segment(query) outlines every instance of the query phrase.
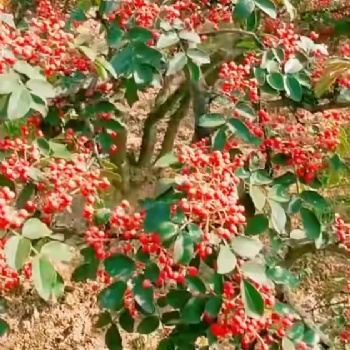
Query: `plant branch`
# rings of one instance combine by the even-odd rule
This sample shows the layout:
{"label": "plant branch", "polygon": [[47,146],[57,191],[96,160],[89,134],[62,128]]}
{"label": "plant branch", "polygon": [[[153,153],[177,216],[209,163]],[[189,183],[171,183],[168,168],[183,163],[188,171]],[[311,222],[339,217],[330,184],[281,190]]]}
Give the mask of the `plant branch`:
{"label": "plant branch", "polygon": [[289,288],[285,287],[286,286],[281,286],[281,290],[279,292],[279,299],[284,302],[285,302],[291,306],[299,316],[301,320],[305,325],[314,330],[316,330],[320,338],[320,343],[324,348],[328,349],[332,349],[333,347],[332,342],[327,335],[322,332],[315,324],[311,317],[309,317],[306,311],[301,307],[292,302],[290,293]]}
{"label": "plant branch", "polygon": [[144,166],[148,165],[151,161],[153,155],[156,142],[156,131],[155,127],[156,123],[165,117],[167,113],[171,113],[174,107],[181,99],[184,95],[188,93],[186,86],[186,82],[183,82],[177,90],[171,95],[161,104],[155,107],[149,114],[144,124],[140,155],[138,163],[139,166]]}
{"label": "plant branch", "polygon": [[212,30],[200,32],[197,34],[201,35],[211,37],[209,36],[214,36],[226,34],[237,34],[249,36],[260,42],[260,40],[257,35],[253,32],[252,32],[238,28],[227,28],[229,29],[224,29]]}
{"label": "plant branch", "polygon": [[339,301],[331,302],[330,302],[326,304],[315,304],[317,305],[313,307],[306,310],[306,312],[313,312],[319,309],[327,308],[328,307],[332,306],[339,305],[347,303],[349,299],[347,298]]}
{"label": "plant branch", "polygon": [[332,109],[335,109],[350,108],[350,101],[348,102],[331,102],[313,106],[303,104],[299,104],[291,100],[287,99],[278,99],[280,100],[269,101],[265,101],[265,105],[266,104],[268,108],[274,108],[293,107],[301,108],[308,111],[312,113],[320,112]]}
{"label": "plant branch", "polygon": [[302,257],[307,254],[314,254],[321,251],[331,252],[342,256],[350,260],[350,251],[344,247],[336,243],[327,245],[323,248],[317,249],[314,242],[309,242],[307,243],[301,244],[290,247],[287,253],[284,258],[284,267],[291,268],[296,262],[298,260]]}
{"label": "plant branch", "polygon": [[180,106],[170,117],[166,132],[163,139],[161,150],[158,155],[158,159],[167,153],[171,152],[173,148],[178,129],[181,122],[189,108],[191,99],[190,94],[186,94],[180,102]]}

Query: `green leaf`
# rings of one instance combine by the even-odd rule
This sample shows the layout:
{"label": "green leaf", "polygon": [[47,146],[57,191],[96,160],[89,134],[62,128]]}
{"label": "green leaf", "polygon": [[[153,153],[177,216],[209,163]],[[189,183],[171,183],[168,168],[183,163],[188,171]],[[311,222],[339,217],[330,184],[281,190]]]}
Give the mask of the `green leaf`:
{"label": "green leaf", "polygon": [[107,41],[108,45],[112,48],[118,48],[120,44],[124,33],[123,32],[115,23],[112,23],[109,30],[107,37]]}
{"label": "green leaf", "polygon": [[157,282],[160,276],[160,269],[156,263],[149,263],[151,264],[147,264],[144,271],[144,277],[155,283],[156,282]]}
{"label": "green leaf", "polygon": [[156,316],[150,316],[143,318],[137,328],[137,332],[140,334],[150,334],[154,332],[158,329],[160,322],[159,323],[159,318]]}
{"label": "green leaf", "polygon": [[225,146],[227,141],[227,137],[225,128],[220,128],[213,134],[212,139],[212,149],[215,150],[223,150],[223,149]]}
{"label": "green leaf", "polygon": [[194,82],[199,82],[200,79],[202,75],[201,73],[201,69],[200,69],[199,65],[195,64],[191,59],[189,59],[187,65],[187,67],[190,73],[191,79]]}
{"label": "green leaf", "polygon": [[53,157],[59,158],[66,159],[68,160],[72,158],[72,154],[68,151],[67,146],[63,144],[54,142],[50,140],[49,142],[50,148],[51,149],[53,153]]}
{"label": "green leaf", "polygon": [[181,320],[181,316],[179,311],[171,311],[169,312],[164,312],[162,315],[161,321],[163,324],[164,325],[169,326],[173,326],[181,323],[180,318]]}
{"label": "green leaf", "polygon": [[236,254],[244,258],[253,258],[257,256],[263,247],[263,245],[260,240],[259,240],[252,238],[241,236],[237,236],[232,239],[232,247]]}
{"label": "green leaf", "polygon": [[259,169],[259,170],[253,172],[250,177],[250,183],[254,185],[265,185],[269,184],[273,181],[272,179],[267,172],[267,171]]}
{"label": "green leaf", "polygon": [[111,314],[107,311],[104,312],[100,314],[98,319],[96,323],[96,327],[98,328],[102,328],[112,323],[112,319]]}
{"label": "green leaf", "polygon": [[71,252],[70,248],[67,244],[60,242],[54,241],[52,241],[47,243],[41,248],[40,253],[45,256],[51,260],[59,262],[70,262],[73,257],[73,253]]}
{"label": "green leaf", "polygon": [[276,19],[277,15],[276,7],[273,1],[269,0],[255,0],[255,5],[259,8],[269,16],[275,19]]}
{"label": "green leaf", "polygon": [[254,72],[254,76],[257,80],[260,86],[264,85],[266,81],[266,75],[265,70],[259,67],[254,67],[253,72]]}
{"label": "green leaf", "polygon": [[197,48],[189,48],[186,53],[188,57],[190,57],[194,63],[200,66],[204,64],[209,64],[210,62],[210,56],[205,52]]}
{"label": "green leaf", "polygon": [[287,334],[288,338],[294,341],[294,342],[302,340],[302,339],[304,335],[304,329],[305,331],[304,323],[300,322],[296,322],[298,323],[292,324],[294,325],[287,330]]}
{"label": "green leaf", "polygon": [[284,81],[283,76],[281,73],[275,72],[274,73],[268,74],[267,77],[267,81],[271,87],[277,90],[283,91],[284,89]]}
{"label": "green leaf", "polygon": [[165,241],[170,239],[176,235],[177,231],[177,225],[171,222],[162,222],[159,227],[158,232],[160,236],[162,241]]}
{"label": "green leaf", "polygon": [[216,113],[210,113],[212,114],[207,114],[200,116],[199,121],[199,126],[208,128],[212,128],[220,126],[226,123],[226,118],[224,115]]}
{"label": "green leaf", "polygon": [[284,68],[284,72],[287,74],[293,74],[298,72],[303,69],[303,66],[297,58],[290,58],[285,64]]}
{"label": "green leaf", "polygon": [[105,57],[101,56],[102,57],[98,57],[95,61],[95,65],[96,64],[100,65],[103,69],[110,73],[111,76],[115,79],[117,79],[117,75],[113,67],[110,62],[107,61]]}
{"label": "green leaf", "polygon": [[0,337],[4,336],[4,335],[10,331],[10,328],[7,322],[4,320],[0,318]]}
{"label": "green leaf", "polygon": [[47,301],[49,300],[56,282],[57,274],[52,264],[48,260],[43,257],[39,256],[35,256],[32,261],[32,278],[34,282],[35,287],[40,297]]}
{"label": "green leaf", "polygon": [[177,72],[183,69],[185,65],[186,65],[188,60],[186,54],[183,52],[179,52],[175,54],[169,62],[168,64],[168,68],[166,74],[166,76],[168,76],[172,75]]}
{"label": "green leaf", "polygon": [[255,207],[260,211],[262,211],[266,203],[266,196],[262,189],[260,187],[256,186],[250,186],[249,193],[251,197]]}
{"label": "green leaf", "polygon": [[165,222],[171,221],[170,220],[170,205],[166,203],[162,202],[157,202],[149,208],[146,212],[146,215],[144,221],[144,228],[145,232],[151,233],[154,232],[158,232],[161,225]]}
{"label": "green leaf", "polygon": [[0,187],[8,187],[13,191],[15,192],[15,186],[14,182],[9,179],[3,175],[1,173],[0,175]]}
{"label": "green leaf", "polygon": [[192,295],[189,291],[182,289],[171,289],[167,294],[167,300],[169,305],[176,309],[182,309],[190,299]]}
{"label": "green leaf", "polygon": [[269,225],[269,221],[267,217],[263,214],[257,214],[249,220],[247,225],[245,229],[245,234],[249,236],[255,235],[259,235],[267,230]]}
{"label": "green leaf", "polygon": [[72,280],[78,282],[83,282],[89,279],[91,280],[95,280],[97,276],[98,268],[98,263],[84,263],[76,268],[73,272],[72,275]]}
{"label": "green leaf", "polygon": [[284,4],[289,15],[291,20],[293,21],[296,16],[296,11],[292,4],[289,0],[282,0],[282,1]]}
{"label": "green leaf", "polygon": [[146,43],[150,40],[152,39],[152,32],[145,28],[141,27],[136,27],[132,28],[126,33],[125,38],[126,40],[130,40],[132,42],[141,42]]}
{"label": "green leaf", "polygon": [[269,204],[271,208],[271,220],[273,228],[279,233],[283,233],[285,230],[286,223],[287,221],[287,217],[285,211],[281,205],[275,201],[269,200]]}
{"label": "green leaf", "polygon": [[285,187],[296,183],[297,178],[293,172],[287,171],[287,172],[273,179],[275,180],[273,181],[274,185],[280,185]]}
{"label": "green leaf", "polygon": [[0,75],[0,95],[6,94],[6,95],[11,93],[21,87],[20,81],[18,75],[14,73],[6,73]]}
{"label": "green leaf", "polygon": [[135,320],[133,318],[129,310],[130,309],[125,309],[120,313],[119,318],[119,323],[123,330],[124,330],[129,333],[133,333],[134,331]]}
{"label": "green leaf", "polygon": [[147,313],[152,314],[155,312],[154,299],[154,291],[152,287],[148,288],[144,288],[142,285],[142,280],[138,278],[135,282],[133,289],[133,293],[136,303]]}
{"label": "green leaf", "polygon": [[232,132],[237,136],[241,138],[245,141],[251,144],[260,145],[262,141],[260,138],[254,136],[243,122],[236,118],[230,118],[228,121],[228,125]]}
{"label": "green leaf", "polygon": [[246,313],[249,317],[258,318],[264,315],[264,301],[261,295],[257,289],[249,282],[245,280],[242,280],[241,285],[241,289],[242,297]]}
{"label": "green leaf", "polygon": [[283,203],[289,202],[289,195],[286,186],[280,185],[276,184],[278,185],[275,185],[269,189],[268,198],[276,202]]}
{"label": "green leaf", "polygon": [[280,266],[277,266],[270,268],[266,271],[266,275],[276,283],[281,284],[287,285],[293,288],[297,285],[297,279],[292,272]]}
{"label": "green leaf", "polygon": [[160,35],[160,36],[157,43],[157,48],[159,49],[163,49],[174,45],[178,43],[179,43],[180,39],[176,32],[172,31],[170,31]]}
{"label": "green leaf", "polygon": [[21,60],[17,60],[14,66],[14,69],[18,72],[26,76],[30,79],[41,79],[45,81],[46,81],[46,77],[42,74],[41,69],[39,66],[34,66],[30,65],[27,61]]}
{"label": "green leaf", "polygon": [[256,113],[253,107],[249,104],[241,102],[237,102],[235,106],[234,112],[239,114],[239,115],[243,117],[251,120],[255,120],[256,118]]}
{"label": "green leaf", "polygon": [[46,224],[41,221],[37,218],[29,218],[24,224],[22,228],[22,235],[27,238],[32,239],[37,239],[49,236],[52,234],[52,231],[48,228]]}
{"label": "green leaf", "polygon": [[271,281],[268,278],[266,274],[266,266],[260,263],[253,261],[246,261],[240,268],[240,269],[244,274],[245,276],[249,278],[253,281],[260,284],[265,285],[271,285]]}
{"label": "green leaf", "polygon": [[319,238],[321,234],[321,225],[318,219],[314,213],[310,210],[302,207],[300,210],[301,218],[303,226],[304,227],[307,238],[314,240],[315,239]]}
{"label": "green leaf", "polygon": [[289,97],[293,100],[297,102],[300,102],[302,99],[302,88],[299,82],[295,77],[291,76],[285,76],[284,79],[284,86],[287,93]]}
{"label": "green leaf", "polygon": [[31,242],[27,239],[20,236],[11,236],[7,241],[4,247],[4,252],[6,260],[7,265],[11,268],[17,271],[21,269],[29,257],[31,249]]}
{"label": "green leaf", "polygon": [[188,231],[188,233],[191,239],[194,243],[200,243],[203,238],[203,234],[202,230],[197,224],[193,223],[189,223],[186,227]]}
{"label": "green leaf", "polygon": [[175,347],[171,339],[169,338],[163,338],[159,343],[157,347],[157,350],[175,350]]}
{"label": "green leaf", "polygon": [[125,46],[121,51],[117,51],[113,57],[111,58],[110,63],[114,69],[118,76],[123,74],[127,75],[130,71],[131,67],[133,61],[134,53],[130,47],[131,46]]}
{"label": "green leaf", "polygon": [[237,262],[237,260],[235,255],[231,250],[229,246],[225,245],[221,245],[220,248],[217,260],[217,273],[222,274],[226,274],[231,272],[235,269]]}
{"label": "green leaf", "polygon": [[204,293],[206,292],[206,287],[203,281],[197,276],[187,276],[186,279],[187,284],[190,291],[196,293],[196,292],[205,294]]}
{"label": "green leaf", "polygon": [[98,209],[95,214],[94,220],[97,225],[103,225],[108,224],[111,216],[111,210],[107,208],[100,208],[102,209]]}
{"label": "green leaf", "polygon": [[163,68],[163,57],[160,51],[153,48],[144,43],[140,42],[136,42],[134,43],[133,44],[133,55],[137,57],[137,61],[138,61],[144,64],[148,64],[152,66],[156,69],[159,70]]}
{"label": "green leaf", "polygon": [[205,308],[205,312],[209,314],[209,315],[212,319],[216,318],[220,311],[222,306],[223,301],[221,296],[211,296],[207,302],[206,303]]}
{"label": "green leaf", "polygon": [[193,324],[197,324],[201,322],[202,315],[205,309],[206,299],[207,298],[199,297],[192,297],[186,304],[183,309],[181,314],[182,318],[183,321],[190,325]]}
{"label": "green leaf", "polygon": [[99,125],[109,130],[111,130],[117,132],[122,132],[125,130],[125,126],[119,121],[115,119],[111,119],[107,120],[106,119],[102,119],[98,121],[98,123]]}
{"label": "green leaf", "polygon": [[48,82],[44,80],[40,79],[30,79],[26,84],[26,85],[32,92],[34,95],[38,96],[44,100],[48,98],[54,98],[56,95],[55,91],[52,85]]}
{"label": "green leaf", "polygon": [[97,143],[101,146],[103,152],[105,153],[109,153],[110,149],[113,144],[113,140],[110,134],[105,132],[102,132],[97,135],[95,139]]}
{"label": "green leaf", "polygon": [[60,274],[56,273],[56,279],[52,287],[52,296],[54,301],[55,301],[59,298],[61,298],[64,294],[65,286],[64,281]]}
{"label": "green leaf", "polygon": [[133,74],[134,80],[137,85],[148,85],[152,82],[153,78],[153,67],[149,65],[143,64],[136,64],[134,67]]}
{"label": "green leaf", "polygon": [[122,338],[120,334],[119,330],[115,324],[112,324],[108,329],[105,335],[105,343],[108,349],[111,350],[123,350]]}
{"label": "green leaf", "polygon": [[315,191],[303,191],[300,195],[300,196],[304,201],[313,206],[317,209],[326,210],[329,206],[329,205],[325,198]]}
{"label": "green leaf", "polygon": [[186,265],[192,260],[194,253],[194,247],[193,242],[191,238],[188,234],[184,233],[180,233],[175,241],[174,245],[173,256],[173,260],[175,264],[179,264],[178,263]]}
{"label": "green leaf", "polygon": [[118,281],[114,283],[103,289],[100,293],[98,297],[99,302],[102,308],[108,309],[111,310],[118,310],[123,307],[124,303],[124,296],[127,289],[127,284],[123,281]]}
{"label": "green leaf", "polygon": [[198,44],[202,43],[201,42],[200,36],[195,32],[193,31],[183,30],[179,32],[179,37],[183,40],[187,41],[191,43]]}
{"label": "green leaf", "polygon": [[154,167],[158,167],[162,168],[163,167],[167,167],[174,164],[179,163],[178,158],[173,152],[169,152],[157,160],[155,164],[154,163]]}
{"label": "green leaf", "polygon": [[9,119],[17,119],[21,118],[26,115],[29,111],[31,107],[33,101],[31,95],[29,91],[26,87],[22,86],[19,86],[18,88],[11,93],[7,109],[7,115]]}
{"label": "green leaf", "polygon": [[107,273],[111,276],[117,276],[120,278],[126,279],[130,278],[133,273],[135,272],[136,268],[136,264],[134,260],[127,256],[122,254],[117,254],[107,258],[104,262],[104,266]]}
{"label": "green leaf", "polygon": [[237,4],[235,5],[233,13],[234,17],[238,18],[239,19],[247,19],[251,14],[254,10],[255,6],[255,2],[252,0],[239,0]]}
{"label": "green leaf", "polygon": [[34,193],[35,193],[36,187],[34,184],[30,183],[27,183],[23,188],[17,199],[16,204],[16,208],[19,209],[23,208],[28,200],[29,200]]}
{"label": "green leaf", "polygon": [[16,25],[14,19],[14,15],[9,13],[2,12],[0,15],[0,22],[2,22],[6,24],[10,27],[14,29],[16,29]]}
{"label": "green leaf", "polygon": [[312,329],[307,329],[309,330],[305,331],[303,339],[304,342],[309,345],[315,345],[319,342],[320,338],[320,336],[318,332]]}

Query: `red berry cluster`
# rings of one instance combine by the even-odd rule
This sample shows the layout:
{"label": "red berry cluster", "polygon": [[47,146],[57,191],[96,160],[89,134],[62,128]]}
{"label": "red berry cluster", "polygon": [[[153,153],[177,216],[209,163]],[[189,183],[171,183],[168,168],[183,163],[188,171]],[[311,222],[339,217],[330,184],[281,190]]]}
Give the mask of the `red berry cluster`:
{"label": "red berry cluster", "polygon": [[10,290],[18,285],[19,285],[19,276],[17,272],[11,269],[6,265],[5,260],[4,252],[4,248],[6,241],[7,240],[1,239],[0,242],[0,295]]}
{"label": "red berry cluster", "polygon": [[336,214],[335,215],[335,220],[334,227],[337,241],[347,249],[350,250],[350,224],[345,223],[345,222],[338,213]]}
{"label": "red berry cluster", "polygon": [[259,98],[258,95],[258,83],[255,78],[251,78],[251,74],[252,66],[258,61],[254,55],[248,55],[245,60],[244,64],[236,64],[235,62],[231,62],[222,64],[221,69],[219,74],[219,78],[223,80],[222,84],[221,89],[224,95],[228,96],[232,101],[236,102],[248,92],[250,98],[253,102],[257,102]]}
{"label": "red berry cluster", "polygon": [[90,61],[77,50],[70,47],[70,43],[74,40],[74,34],[66,32],[64,29],[66,23],[67,17],[56,8],[52,4],[49,0],[38,0],[35,13],[27,12],[26,17],[28,20],[28,29],[24,31],[16,29],[3,22],[0,22],[0,43],[3,53],[0,57],[0,73],[3,73],[8,66],[13,66],[17,60],[24,60],[28,62],[32,65],[38,66],[44,69],[46,75],[48,76],[56,72],[66,74],[70,74],[77,69],[81,71],[86,72],[92,69]]}
{"label": "red berry cluster", "polygon": [[8,201],[13,201],[16,195],[5,187],[0,190],[3,200],[3,213],[2,226],[12,226],[19,227],[23,221],[28,215],[36,210],[40,210],[44,216],[44,219],[49,223],[54,215],[64,211],[71,206],[73,195],[79,193],[84,196],[86,202],[84,210],[84,215],[88,218],[93,214],[94,210],[93,206],[98,200],[98,191],[103,190],[109,187],[109,182],[107,178],[101,178],[101,173],[92,162],[91,150],[84,148],[84,140],[79,142],[75,145],[77,153],[70,160],[52,157],[49,158],[43,153],[38,145],[25,138],[28,133],[28,128],[24,128],[23,138],[17,138],[13,139],[7,138],[0,142],[0,150],[5,152],[11,150],[11,154],[4,160],[0,162],[0,171],[3,176],[21,185],[28,183],[35,183],[37,191],[36,195],[25,203],[24,209],[12,214],[13,208],[8,205]]}

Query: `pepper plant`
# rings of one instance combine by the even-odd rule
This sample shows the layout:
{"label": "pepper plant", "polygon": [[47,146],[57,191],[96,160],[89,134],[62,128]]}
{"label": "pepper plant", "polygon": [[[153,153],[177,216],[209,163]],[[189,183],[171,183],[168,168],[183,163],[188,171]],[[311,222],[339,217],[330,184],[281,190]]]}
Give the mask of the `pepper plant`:
{"label": "pepper plant", "polygon": [[[348,5],[342,1],[240,0],[197,1],[99,0],[65,1],[61,8],[47,0],[11,2],[0,13],[0,108],[2,130],[0,172],[0,292],[4,297],[24,279],[30,279],[41,298],[47,301],[60,298],[64,293],[64,281],[57,271],[57,262],[70,262],[74,254],[56,224],[56,217],[70,209],[77,194],[85,199],[83,214],[85,247],[81,250],[82,264],[73,271],[72,279],[76,281],[99,280],[98,296],[101,312],[97,326],[104,329],[106,346],[111,350],[123,349],[121,330],[143,334],[162,332],[158,350],[194,349],[204,339],[204,348],[213,348],[227,342],[238,349],[319,349],[343,346],[349,340],[348,311],[344,308],[336,315],[342,327],[337,340],[331,339],[319,329],[305,312],[291,301],[290,290],[298,286],[298,278],[290,271],[294,263],[306,254],[324,250],[350,257],[350,227],[322,194],[329,172],[349,173],[348,165],[339,152],[340,134],[349,121],[350,53],[348,39],[350,18]],[[142,200],[137,208],[129,206],[128,195],[133,186],[130,174],[133,167],[171,168],[173,176],[160,179],[158,195]],[[123,102],[133,108],[143,92],[158,92],[144,124],[140,151],[132,153],[128,148],[128,114],[117,107]],[[194,114],[195,133],[194,142],[173,147],[182,118]],[[165,118],[169,118],[160,151],[156,152],[157,124]],[[106,194],[111,188],[120,191],[123,199],[116,204],[106,200]],[[10,331],[5,316],[0,321],[0,336]],[[230,112],[221,114],[211,108],[212,100]],[[318,26],[320,17],[331,31],[326,35]],[[198,130],[205,130],[210,137],[202,137]],[[345,282],[343,293],[350,293]]]}

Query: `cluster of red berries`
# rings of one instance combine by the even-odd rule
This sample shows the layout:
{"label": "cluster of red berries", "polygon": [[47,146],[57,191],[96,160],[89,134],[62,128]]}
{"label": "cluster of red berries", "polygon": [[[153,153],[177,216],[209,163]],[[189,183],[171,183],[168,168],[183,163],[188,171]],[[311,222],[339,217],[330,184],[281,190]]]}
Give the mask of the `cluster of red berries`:
{"label": "cluster of red berries", "polygon": [[28,19],[28,27],[25,31],[14,28],[4,22],[0,22],[0,44],[3,53],[0,57],[0,73],[3,73],[7,67],[15,64],[17,60],[24,60],[33,65],[43,68],[47,77],[56,72],[65,74],[69,74],[78,69],[81,71],[86,72],[92,69],[92,64],[85,56],[76,49],[71,49],[70,44],[74,38],[74,34],[66,32],[64,29],[68,17],[61,13],[59,9],[55,8],[49,0],[38,0],[35,13],[27,11],[26,16]]}
{"label": "cluster of red berries", "polygon": [[251,77],[251,72],[252,68],[258,60],[255,56],[251,54],[246,57],[243,64],[238,64],[234,62],[223,63],[219,74],[219,78],[223,80],[221,87],[223,94],[229,97],[233,102],[237,101],[249,91],[249,96],[252,102],[256,102],[259,100],[258,89],[258,83],[256,79]]}
{"label": "cluster of red berries", "polygon": [[166,3],[162,4],[147,0],[126,0],[121,3],[117,10],[109,14],[109,20],[114,21],[117,17],[122,28],[125,28],[131,17],[135,19],[137,25],[146,28],[154,29],[155,25],[155,21],[160,18],[171,23],[180,18],[188,29],[195,29],[202,25],[206,21],[210,21],[216,28],[219,22],[232,22],[232,14],[230,8],[230,1],[222,0],[217,4],[211,5],[208,0],[200,4],[192,0],[179,0],[172,3],[171,5]]}
{"label": "cluster of red berries", "polygon": [[19,281],[19,276],[17,272],[9,268],[5,262],[4,249],[4,248],[6,241],[5,239],[1,239],[0,242],[0,295],[5,292],[10,290],[18,285],[19,285],[20,279]]}
{"label": "cluster of red berries", "polygon": [[337,212],[335,215],[335,221],[334,226],[336,237],[338,242],[343,245],[346,249],[350,250],[350,225],[346,223],[345,222]]}
{"label": "cluster of red berries", "polygon": [[80,193],[85,199],[84,215],[88,218],[92,216],[94,211],[94,205],[98,199],[98,190],[104,190],[109,187],[109,182],[107,178],[101,178],[100,170],[93,165],[91,161],[92,157],[91,150],[84,148],[84,142],[77,143],[76,148],[77,152],[71,160],[63,159],[52,157],[48,158],[41,150],[37,143],[33,143],[24,136],[28,134],[28,128],[24,129],[23,137],[14,139],[6,138],[0,142],[0,150],[5,152],[11,150],[11,154],[4,160],[0,162],[0,170],[3,176],[22,185],[31,182],[36,184],[37,191],[34,197],[25,203],[24,209],[12,215],[11,209],[7,209],[7,201],[16,198],[14,193],[5,188],[0,189],[4,203],[4,218],[10,219],[13,215],[18,221],[18,225],[15,227],[19,227],[24,219],[28,217],[28,212],[32,213],[36,210],[40,210],[44,215],[44,221],[50,222],[52,217],[57,213],[63,212],[71,206],[74,194]]}

